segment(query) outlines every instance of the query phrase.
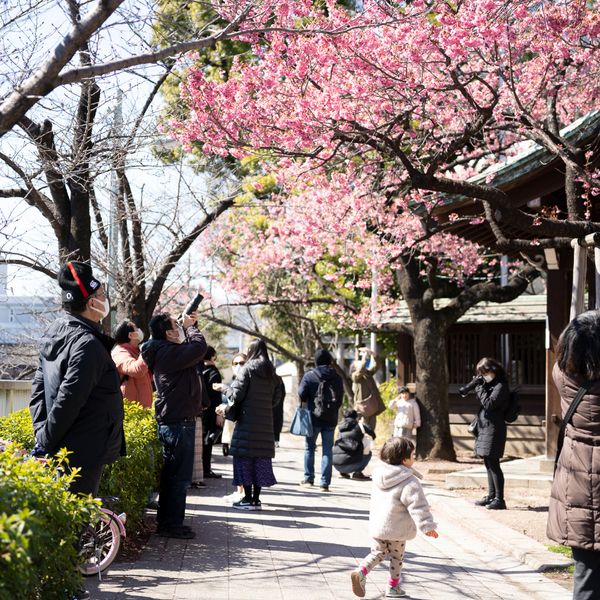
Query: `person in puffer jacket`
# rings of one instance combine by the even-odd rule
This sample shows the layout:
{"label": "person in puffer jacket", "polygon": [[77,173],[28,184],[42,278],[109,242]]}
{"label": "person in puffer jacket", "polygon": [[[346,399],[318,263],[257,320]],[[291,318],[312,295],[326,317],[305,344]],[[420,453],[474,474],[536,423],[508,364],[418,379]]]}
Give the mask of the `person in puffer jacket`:
{"label": "person in puffer jacket", "polygon": [[354,410],[347,410],[338,427],[339,435],[333,446],[333,467],[341,474],[342,478],[350,478],[351,473],[353,479],[364,480],[366,481],[372,479],[362,473],[372,458],[371,446],[373,441],[376,437],[375,432],[369,427],[358,421],[358,413]]}
{"label": "person in puffer jacket", "polygon": [[418,529],[427,536],[437,538],[436,526],[416,471],[411,468],[414,462],[415,446],[408,438],[392,437],[384,445],[380,453],[381,462],[373,470],[372,475],[373,479],[369,519],[369,531],[372,538],[371,552],[351,574],[352,588],[355,595],[361,597],[365,596],[366,575],[388,555],[390,559],[390,576],[386,590],[386,598],[400,598],[406,595],[400,586],[400,577],[406,541],[415,538]]}
{"label": "person in puffer jacket", "polygon": [[570,322],[559,338],[556,350],[557,361],[552,372],[554,383],[560,395],[563,420],[582,387],[587,388],[565,429],[562,449],[559,453],[549,503],[547,530],[547,537],[563,545],[571,547],[574,563],[573,600],[593,600],[600,597],[600,396],[600,311],[592,310],[580,314]]}

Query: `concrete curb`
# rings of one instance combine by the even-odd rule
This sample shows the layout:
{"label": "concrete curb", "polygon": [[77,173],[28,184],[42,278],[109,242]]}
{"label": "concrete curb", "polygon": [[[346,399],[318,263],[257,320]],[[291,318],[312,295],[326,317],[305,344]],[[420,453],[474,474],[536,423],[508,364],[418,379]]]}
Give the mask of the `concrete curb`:
{"label": "concrete curb", "polygon": [[498,522],[486,514],[486,509],[478,507],[447,490],[426,485],[425,486],[428,499],[433,509],[441,515],[448,519],[458,520],[460,525],[479,538],[502,552],[511,556],[539,572],[557,568],[564,568],[573,564],[572,560],[562,555],[550,551],[542,544]]}

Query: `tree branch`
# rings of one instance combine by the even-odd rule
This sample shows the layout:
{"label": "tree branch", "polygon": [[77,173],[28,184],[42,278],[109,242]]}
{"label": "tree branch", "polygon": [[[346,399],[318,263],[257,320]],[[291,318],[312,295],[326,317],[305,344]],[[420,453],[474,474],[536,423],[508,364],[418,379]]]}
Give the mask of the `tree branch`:
{"label": "tree branch", "polygon": [[97,0],[96,4],[85,17],[73,25],[71,30],[51,52],[50,56],[42,66],[32,75],[11,92],[0,104],[0,137],[8,131],[43,97],[57,87],[57,78],[60,72],[70,61],[75,54],[125,0]]}

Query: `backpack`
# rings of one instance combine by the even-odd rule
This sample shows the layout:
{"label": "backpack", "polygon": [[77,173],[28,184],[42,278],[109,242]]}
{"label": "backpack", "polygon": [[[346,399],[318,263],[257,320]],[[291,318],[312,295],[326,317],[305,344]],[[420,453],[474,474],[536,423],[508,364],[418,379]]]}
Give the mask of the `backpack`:
{"label": "backpack", "polygon": [[519,396],[517,390],[511,390],[509,394],[509,402],[508,406],[505,411],[504,415],[504,419],[506,423],[512,423],[516,421],[521,411]]}
{"label": "backpack", "polygon": [[333,422],[333,421],[337,422],[339,406],[332,387],[327,381],[319,378],[319,382],[314,401],[314,407],[312,413],[315,417],[325,421]]}

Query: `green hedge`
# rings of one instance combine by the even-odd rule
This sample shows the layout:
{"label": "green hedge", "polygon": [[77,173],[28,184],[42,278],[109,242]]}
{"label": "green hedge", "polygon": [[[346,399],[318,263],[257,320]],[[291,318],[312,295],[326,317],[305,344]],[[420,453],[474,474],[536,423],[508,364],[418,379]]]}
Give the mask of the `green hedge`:
{"label": "green hedge", "polygon": [[144,509],[147,504],[150,492],[158,487],[158,478],[162,460],[161,445],[158,439],[156,421],[152,410],[145,409],[137,403],[125,400],[125,419],[124,424],[127,455],[111,465],[107,466],[104,471],[99,495],[108,496],[118,496],[120,500],[120,509],[127,513],[128,524],[136,524],[141,521]]}
{"label": "green hedge", "polygon": [[91,522],[98,509],[97,502],[89,497],[75,496],[68,491],[73,475],[58,476],[57,468],[65,455],[60,453],[45,465],[33,459],[20,456],[16,452],[16,446],[9,446],[4,452],[0,452],[0,600],[65,600],[80,586],[82,578],[77,569],[78,560],[77,543],[79,534],[85,524]]}
{"label": "green hedge", "polygon": [[[161,447],[157,434],[157,426],[152,410],[145,409],[137,403],[125,400],[125,418],[124,425],[127,455],[105,468],[100,489],[100,496],[117,496],[121,499],[118,509],[127,513],[129,525],[134,526],[140,522],[151,491],[157,488],[159,474],[162,458]],[[27,408],[0,418],[0,439],[11,440],[29,450],[33,447],[34,439],[31,417]]]}

